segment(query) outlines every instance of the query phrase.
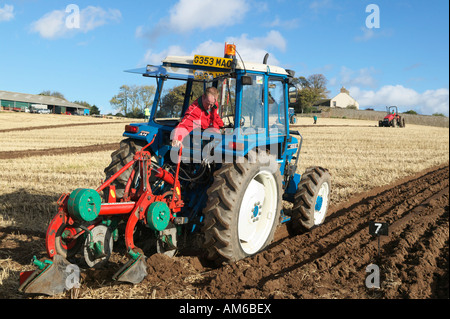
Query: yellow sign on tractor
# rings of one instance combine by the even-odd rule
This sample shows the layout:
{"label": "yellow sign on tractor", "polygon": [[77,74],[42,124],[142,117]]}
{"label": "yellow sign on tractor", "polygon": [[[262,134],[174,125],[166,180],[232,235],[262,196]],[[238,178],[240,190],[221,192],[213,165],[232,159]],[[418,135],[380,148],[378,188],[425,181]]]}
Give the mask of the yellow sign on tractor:
{"label": "yellow sign on tractor", "polygon": [[194,56],[193,64],[196,65],[212,67],[228,69],[231,69],[233,60],[232,59],[216,57],[197,55]]}

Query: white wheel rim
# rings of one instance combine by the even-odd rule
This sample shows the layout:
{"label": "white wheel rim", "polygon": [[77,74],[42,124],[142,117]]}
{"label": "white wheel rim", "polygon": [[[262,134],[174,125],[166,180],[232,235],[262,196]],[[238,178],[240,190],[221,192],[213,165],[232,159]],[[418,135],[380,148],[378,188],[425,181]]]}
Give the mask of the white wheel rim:
{"label": "white wheel rim", "polygon": [[320,209],[316,209],[316,207],[315,206],[314,215],[314,224],[317,225],[321,225],[324,220],[325,219],[328,206],[329,190],[330,189],[328,183],[324,182],[321,186],[319,190],[318,194],[316,198],[316,202],[317,204],[317,200],[320,196],[322,199],[322,203]]}
{"label": "white wheel rim", "polygon": [[241,247],[244,252],[249,255],[257,253],[265,244],[272,230],[276,214],[278,194],[277,185],[274,177],[270,172],[262,171],[255,176],[249,184],[243,196],[239,212],[238,227],[238,236]]}

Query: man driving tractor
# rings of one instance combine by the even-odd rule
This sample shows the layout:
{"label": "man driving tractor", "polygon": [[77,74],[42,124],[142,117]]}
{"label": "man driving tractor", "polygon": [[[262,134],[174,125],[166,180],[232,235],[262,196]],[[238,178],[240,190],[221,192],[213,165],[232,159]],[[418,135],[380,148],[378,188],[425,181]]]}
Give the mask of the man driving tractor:
{"label": "man driving tractor", "polygon": [[209,87],[202,96],[190,105],[183,118],[174,131],[173,135],[172,146],[179,147],[184,139],[195,127],[199,127],[203,130],[210,128],[220,129],[223,128],[224,124],[217,112],[218,106],[217,102],[219,94],[217,89],[213,87]]}

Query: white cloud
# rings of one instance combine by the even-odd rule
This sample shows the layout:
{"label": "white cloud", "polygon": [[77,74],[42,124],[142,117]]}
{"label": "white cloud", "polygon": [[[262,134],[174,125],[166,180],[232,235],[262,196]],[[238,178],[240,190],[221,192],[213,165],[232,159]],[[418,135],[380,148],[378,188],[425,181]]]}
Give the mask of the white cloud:
{"label": "white cloud", "polygon": [[[350,69],[344,66],[340,70],[340,84],[347,87],[354,86],[358,86],[374,88],[377,87],[377,82],[374,76],[377,72],[373,67],[367,68],[363,68],[356,71]],[[338,80],[335,81],[338,82]]]}
{"label": "white cloud", "polygon": [[356,42],[364,42],[369,40],[375,37],[375,33],[374,29],[370,29],[366,27],[361,27],[362,35],[359,35],[354,38]]}
{"label": "white cloud", "polygon": [[148,50],[145,55],[141,64],[143,64],[160,65],[162,60],[163,60],[168,56],[172,55],[177,56],[184,56],[189,55],[179,46],[173,45],[175,46],[171,46],[167,49],[160,52],[155,52],[152,50]]}
{"label": "white cloud", "polygon": [[423,93],[419,93],[411,88],[406,88],[401,85],[386,85],[377,90],[362,90],[358,87],[350,87],[349,90],[351,95],[360,103],[360,107],[380,107],[384,108],[385,106],[396,105],[404,111],[411,109],[413,109],[422,114],[430,115],[434,113],[442,113],[448,116],[449,114],[449,89],[444,88],[433,90],[428,90]]}
{"label": "white cloud", "polygon": [[80,24],[81,30],[85,33],[95,29],[111,22],[116,23],[121,21],[122,15],[119,9],[110,9],[106,10],[100,7],[89,6],[81,11],[80,20]]}
{"label": "white cloud", "polygon": [[[272,30],[267,33],[265,37],[261,37],[249,38],[247,34],[243,34],[239,37],[229,37],[225,40],[227,42],[236,44],[237,50],[244,61],[262,63],[265,55],[268,52],[272,49],[277,49],[281,51],[285,51],[287,43],[281,34],[277,31]],[[225,42],[216,42],[209,40],[201,43],[189,53],[179,46],[174,45],[160,52],[155,52],[152,50],[148,50],[140,64],[155,64],[159,65],[164,58],[169,55],[188,56],[192,56],[196,54],[212,56],[223,56],[224,52],[224,46]],[[280,65],[279,62],[271,52],[268,63],[275,65]]]}
{"label": "white cloud", "polygon": [[144,26],[138,26],[135,31],[135,36],[136,38],[140,38],[145,36],[145,33]]}
{"label": "white cloud", "polygon": [[240,0],[229,0],[225,1],[207,0],[180,0],[175,6],[170,9],[169,26],[172,30],[181,33],[189,32],[195,29],[200,29],[202,30],[222,26],[230,26],[240,22],[242,20],[249,8],[248,4],[244,1]]}
{"label": "white cloud", "polygon": [[71,12],[66,12],[66,10],[55,10],[46,14],[41,18],[31,24],[31,31],[40,34],[41,37],[48,39],[53,39],[70,36],[80,32],[86,33],[106,24],[113,22],[119,22],[121,18],[121,12],[116,9],[110,9],[106,10],[100,7],[89,6],[79,11],[79,25],[77,26],[68,25],[68,19],[75,13]]}
{"label": "white cloud", "polygon": [[44,38],[51,39],[61,37],[69,31],[69,29],[65,27],[65,18],[66,14],[65,11],[56,10],[48,13],[38,20],[32,23],[31,28],[32,32],[39,32],[40,36]]}
{"label": "white cloud", "polygon": [[270,51],[272,49],[276,49],[282,52],[286,51],[287,42],[279,31],[272,30],[267,33],[265,37],[261,37],[249,38],[247,34],[243,34],[239,37],[231,37],[227,38],[227,42],[235,43],[238,51],[244,61],[262,63],[265,55],[268,52],[270,53],[268,64],[280,65],[280,63]]}
{"label": "white cloud", "polygon": [[209,40],[202,43],[195,48],[191,53],[191,55],[199,54],[201,55],[212,56],[216,56],[220,57],[224,55],[224,47],[225,43],[217,42],[211,41],[213,40]]}
{"label": "white cloud", "polygon": [[14,18],[14,6],[12,5],[5,4],[2,9],[0,6],[0,22],[9,21]]}
{"label": "white cloud", "polygon": [[274,27],[279,27],[289,29],[294,29],[298,27],[299,25],[299,21],[301,21],[297,18],[289,20],[284,20],[279,18],[277,15],[273,21],[269,23],[265,23],[265,25],[266,25],[273,28]]}
{"label": "white cloud", "polygon": [[176,33],[185,34],[197,30],[202,30],[220,27],[232,26],[241,22],[249,10],[250,6],[247,2],[250,0],[229,0],[225,1],[207,0],[179,0],[174,6],[169,9],[169,15],[161,19],[155,26],[150,29],[143,26],[138,26],[135,33],[136,37],[144,38],[148,38],[153,42],[163,34],[170,33]]}

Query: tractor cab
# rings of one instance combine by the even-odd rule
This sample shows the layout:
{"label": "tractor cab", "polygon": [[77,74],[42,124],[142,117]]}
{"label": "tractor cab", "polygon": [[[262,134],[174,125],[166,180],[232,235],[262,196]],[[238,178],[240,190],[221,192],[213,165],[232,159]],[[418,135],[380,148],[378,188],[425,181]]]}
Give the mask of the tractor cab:
{"label": "tractor cab", "polygon": [[[271,153],[276,153],[279,161],[289,161],[293,155],[299,140],[289,135],[289,127],[291,115],[288,109],[290,98],[295,90],[292,80],[295,72],[267,64],[267,55],[263,63],[251,63],[236,59],[236,49],[234,45],[226,44],[225,58],[196,55],[192,57],[176,56],[169,56],[158,66],[148,65],[144,68],[129,70],[127,72],[139,74],[146,77],[155,79],[157,88],[149,122],[127,125],[124,136],[137,140],[148,142],[156,135],[156,140],[151,149],[161,159],[168,156],[171,150],[172,131],[180,122],[189,106],[204,93],[207,87],[216,87],[219,93],[218,103],[219,107],[218,112],[224,123],[224,128],[220,133],[209,130],[204,131],[194,130],[183,142],[183,151],[184,157],[189,155],[189,159],[204,159],[206,153],[195,154],[207,144],[213,145],[218,156],[233,158],[246,155],[249,151],[258,147],[271,147]],[[290,143],[295,146],[289,148]]]}
{"label": "tractor cab", "polygon": [[391,121],[396,117],[398,116],[398,110],[397,106],[389,106],[391,107],[387,107],[387,116],[386,114],[385,119],[389,119],[387,120]]}

